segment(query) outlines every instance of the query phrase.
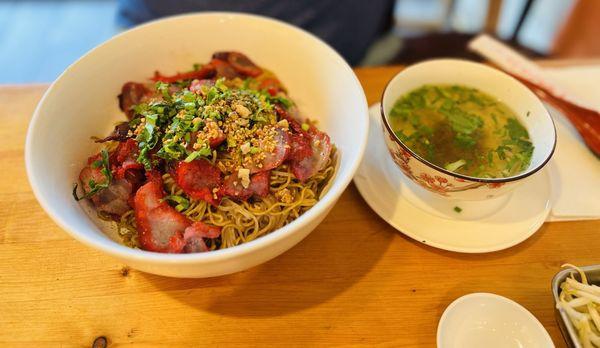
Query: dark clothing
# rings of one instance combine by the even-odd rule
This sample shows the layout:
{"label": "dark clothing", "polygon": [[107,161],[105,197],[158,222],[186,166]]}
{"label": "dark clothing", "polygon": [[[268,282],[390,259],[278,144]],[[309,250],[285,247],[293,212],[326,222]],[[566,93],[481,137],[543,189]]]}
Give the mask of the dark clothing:
{"label": "dark clothing", "polygon": [[385,32],[390,28],[395,0],[281,0],[277,1],[271,0],[175,0],[171,1],[159,0],[119,0],[119,23],[128,26],[134,25],[157,18],[172,15],[192,12],[211,11],[232,11],[258,14],[279,19],[303,28],[319,37],[328,43],[334,48],[351,64],[357,64],[364,56],[369,46]]}

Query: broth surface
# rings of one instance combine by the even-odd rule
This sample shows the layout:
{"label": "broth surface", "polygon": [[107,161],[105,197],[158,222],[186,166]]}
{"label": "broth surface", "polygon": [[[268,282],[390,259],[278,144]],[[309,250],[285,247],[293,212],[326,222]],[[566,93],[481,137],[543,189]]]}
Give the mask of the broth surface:
{"label": "broth surface", "polygon": [[518,119],[516,114],[506,105],[493,97],[473,88],[455,85],[425,85],[399,98],[395,103],[390,113],[389,120],[391,126],[398,138],[413,151],[426,160],[445,169],[468,176],[484,178],[496,178],[513,176],[527,169],[530,163],[534,147],[525,128]]}

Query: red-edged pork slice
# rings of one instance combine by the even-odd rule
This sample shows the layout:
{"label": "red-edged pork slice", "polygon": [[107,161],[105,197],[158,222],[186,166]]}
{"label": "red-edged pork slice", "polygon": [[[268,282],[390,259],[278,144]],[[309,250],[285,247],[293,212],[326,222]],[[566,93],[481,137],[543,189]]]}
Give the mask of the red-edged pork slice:
{"label": "red-edged pork slice", "polygon": [[[318,130],[312,125],[306,132],[302,127],[298,121],[288,113],[285,109],[276,104],[275,110],[279,117],[287,120],[289,125],[293,132],[290,138],[290,158],[292,172],[299,181],[303,182],[324,168],[330,155],[332,147],[329,136],[325,133]],[[310,151],[308,146],[310,144]]]}
{"label": "red-edged pork slice", "polygon": [[184,240],[185,244],[184,251],[187,253],[200,252],[204,252],[209,250],[203,238],[218,238],[222,232],[220,227],[208,225],[202,222],[195,222],[186,228],[184,234]]}
{"label": "red-edged pork slice", "polygon": [[250,178],[250,182],[247,188],[244,188],[241,180],[236,173],[231,174],[223,183],[223,195],[239,201],[245,201],[249,198],[254,195],[261,197],[268,196],[269,192],[270,171],[265,171],[254,174]]}
{"label": "red-edged pork slice", "polygon": [[209,145],[212,149],[216,148],[226,140],[226,137],[224,133],[220,128],[217,132],[219,134],[215,137],[212,137],[208,139]]}
{"label": "red-edged pork slice", "polygon": [[260,91],[261,90],[266,90],[271,96],[275,96],[280,92],[285,90],[281,84],[280,81],[275,78],[267,78],[263,80],[262,80],[259,86]]}
{"label": "red-edged pork slice", "polygon": [[312,155],[300,160],[291,161],[291,168],[292,172],[297,179],[303,182],[321,170],[324,169],[331,153],[332,146],[331,145],[329,136],[326,134],[317,130],[313,127],[309,130],[310,136],[310,144],[312,151]]}
{"label": "red-edged pork slice", "polygon": [[216,135],[208,138],[208,142],[210,147],[214,149],[224,142],[226,140],[226,136],[222,129],[217,127],[216,131]]}
{"label": "red-edged pork slice", "polygon": [[[90,196],[90,199],[98,211],[104,213],[116,216],[120,216],[131,209],[128,202],[133,190],[132,184],[128,181],[124,179],[114,179],[107,187]],[[92,163],[100,157],[94,156],[90,158],[90,164],[83,168],[79,176],[85,195],[91,191],[90,180],[92,180],[97,184],[105,184],[107,179],[101,171],[101,167],[93,168]]]}
{"label": "red-edged pork slice", "polygon": [[239,52],[233,51],[222,51],[220,52],[215,52],[212,57],[214,61],[215,60],[225,61],[230,64],[233,69],[238,73],[247,76],[256,77],[262,74],[262,69],[255,64],[245,55]]}
{"label": "red-edged pork slice", "polygon": [[141,103],[144,99],[146,97],[153,94],[153,91],[148,88],[143,84],[134,82],[128,82],[123,85],[121,93],[118,97],[120,109],[127,115],[128,119],[132,119],[134,113],[132,109],[133,106]]}
{"label": "red-edged pork slice", "polygon": [[235,69],[226,61],[218,59],[214,59],[212,60],[211,60],[210,64],[214,66],[216,70],[216,76],[220,78],[221,77],[228,79],[233,79],[241,76],[236,69]]}
{"label": "red-edged pork slice", "polygon": [[[214,149],[224,142],[226,139],[225,133],[219,128],[216,131],[216,136],[208,138],[208,144],[212,150],[213,149]],[[187,150],[193,151],[195,147],[193,147],[197,140],[198,134],[197,130],[196,132],[191,132],[190,135],[190,140],[187,146]]]}
{"label": "red-edged pork slice", "polygon": [[227,61],[233,66],[233,68],[237,71],[247,76],[256,77],[262,74],[262,69],[255,64],[245,55],[241,53],[237,52],[229,52]]}
{"label": "red-edged pork slice", "polygon": [[191,224],[190,220],[163,201],[165,194],[162,187],[162,181],[157,177],[153,177],[137,191],[134,199],[136,224],[140,245],[145,250],[169,253],[181,253],[185,245],[183,234],[186,228]]}
{"label": "red-edged pork slice", "polygon": [[212,56],[212,59],[216,59],[224,61],[227,61],[230,52],[228,51],[216,51],[218,52],[214,52]]}
{"label": "red-edged pork slice", "polygon": [[115,150],[116,160],[119,165],[126,161],[135,161],[139,153],[138,144],[134,139],[127,139],[126,141],[119,144]]}
{"label": "red-edged pork slice", "polygon": [[222,176],[220,170],[214,166],[208,161],[204,159],[200,159],[189,162],[180,161],[176,166],[174,174],[178,186],[189,196],[195,199],[203,200],[213,205],[218,205],[220,201],[220,188],[222,181]]}
{"label": "red-edged pork slice", "polygon": [[153,251],[171,253],[181,253],[185,245],[183,237],[183,232],[190,223],[188,219],[166,203],[153,209],[146,214],[136,219],[138,231],[140,232],[139,239],[141,247],[146,250]]}
{"label": "red-edged pork slice", "polygon": [[274,108],[275,111],[280,118],[284,119],[288,122],[289,126],[294,133],[308,135],[308,133],[302,129],[301,124],[286,110],[281,106],[279,105],[275,105]]}
{"label": "red-edged pork slice", "polygon": [[289,139],[288,132],[280,128],[275,128],[274,143],[274,148],[271,148],[271,144],[266,144],[266,142],[260,146],[263,154],[265,155],[264,159],[258,164],[252,163],[248,168],[251,174],[259,172],[266,171],[276,168],[284,162],[289,153]]}
{"label": "red-edged pork slice", "polygon": [[309,135],[302,133],[294,133],[289,136],[290,140],[290,153],[288,157],[289,161],[295,161],[297,162],[302,160],[313,155],[313,151],[311,145],[311,138]]}
{"label": "red-edged pork slice", "polygon": [[220,236],[221,228],[198,222],[193,222],[176,210],[163,200],[165,194],[162,187],[162,181],[159,175],[151,174],[147,183],[138,190],[135,196],[135,215],[140,244],[144,250],[169,253],[200,252],[208,250],[202,238],[216,238]]}
{"label": "red-edged pork slice", "polygon": [[265,171],[263,172],[257,173],[251,176],[251,181],[249,187],[253,194],[260,197],[264,197],[268,195],[270,190],[270,171]]}
{"label": "red-edged pork slice", "polygon": [[128,199],[129,205],[132,206],[133,195],[138,188],[142,185],[145,180],[144,173],[144,166],[136,161],[139,153],[139,149],[136,141],[132,139],[128,139],[127,141],[120,143],[113,153],[111,153],[110,159],[112,170],[114,174],[114,178],[118,180],[125,179],[131,186],[131,193]]}
{"label": "red-edged pork slice", "polygon": [[143,170],[143,165],[137,162],[137,158],[139,153],[139,149],[137,143],[134,139],[128,139],[127,141],[121,142],[111,155],[111,165],[113,166],[116,178],[122,179],[128,177],[127,172],[137,171],[142,172]]}
{"label": "red-edged pork slice", "polygon": [[138,206],[146,210],[151,210],[157,207],[161,204],[165,194],[162,188],[162,179],[159,173],[153,172],[148,175],[148,181],[136,192],[135,199],[135,207],[138,208]]}
{"label": "red-edged pork slice", "polygon": [[159,81],[167,83],[171,83],[184,80],[192,80],[197,79],[199,80],[212,78],[215,75],[216,71],[214,66],[210,64],[204,64],[200,69],[183,73],[178,73],[174,75],[170,76],[165,76],[156,71],[154,75],[151,79],[154,81]]}

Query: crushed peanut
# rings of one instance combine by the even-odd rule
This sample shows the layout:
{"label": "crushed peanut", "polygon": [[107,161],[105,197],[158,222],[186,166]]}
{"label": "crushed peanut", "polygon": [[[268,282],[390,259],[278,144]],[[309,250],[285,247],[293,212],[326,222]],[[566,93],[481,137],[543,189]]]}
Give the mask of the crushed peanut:
{"label": "crushed peanut", "polygon": [[275,192],[275,196],[279,201],[283,203],[288,204],[293,202],[294,198],[291,192],[288,188],[285,188]]}
{"label": "crushed peanut", "polygon": [[[163,138],[163,144],[169,144],[174,148],[175,143],[182,145],[187,149],[196,151],[217,146],[216,139],[224,139],[222,146],[228,149],[226,156],[219,156],[214,163],[224,174],[237,173],[240,169],[265,168],[264,162],[269,159],[270,154],[277,152],[281,142],[281,133],[290,128],[286,120],[279,121],[274,109],[265,96],[240,88],[244,82],[240,80],[234,84],[226,87],[217,99],[207,99],[214,86],[202,85],[196,92],[205,98],[205,103],[198,103],[195,110],[180,110],[175,117],[183,122],[190,122],[197,131],[179,134],[178,130],[168,127],[164,133],[169,135]],[[144,118],[134,131],[136,135],[142,132],[145,127]],[[241,182],[249,184],[249,173],[248,179]]]}
{"label": "crushed peanut", "polygon": [[250,173],[249,169],[241,168],[238,171],[237,177],[241,180],[241,183],[244,188],[248,188],[250,184],[250,179],[249,175]]}
{"label": "crushed peanut", "polygon": [[242,154],[246,154],[251,151],[251,146],[249,142],[246,142],[240,146],[240,151],[241,149]]}
{"label": "crushed peanut", "polygon": [[277,126],[285,130],[288,130],[289,128],[289,124],[287,120],[285,119],[281,119],[277,124]]}
{"label": "crushed peanut", "polygon": [[243,105],[241,104],[236,104],[235,106],[235,110],[240,116],[244,118],[248,118],[250,116],[251,112],[250,110]]}

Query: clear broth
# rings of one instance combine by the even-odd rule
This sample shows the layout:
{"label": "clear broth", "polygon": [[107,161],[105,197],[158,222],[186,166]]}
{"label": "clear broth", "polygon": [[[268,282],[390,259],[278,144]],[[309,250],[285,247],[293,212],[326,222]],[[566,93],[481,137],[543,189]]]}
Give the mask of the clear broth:
{"label": "clear broth", "polygon": [[425,85],[399,98],[395,103],[390,113],[389,122],[395,133],[404,144],[427,161],[451,171],[469,176],[483,178],[496,178],[513,176],[527,169],[530,163],[534,148],[526,129],[518,119],[516,114],[505,104],[490,96],[476,89],[464,86],[452,85]]}

